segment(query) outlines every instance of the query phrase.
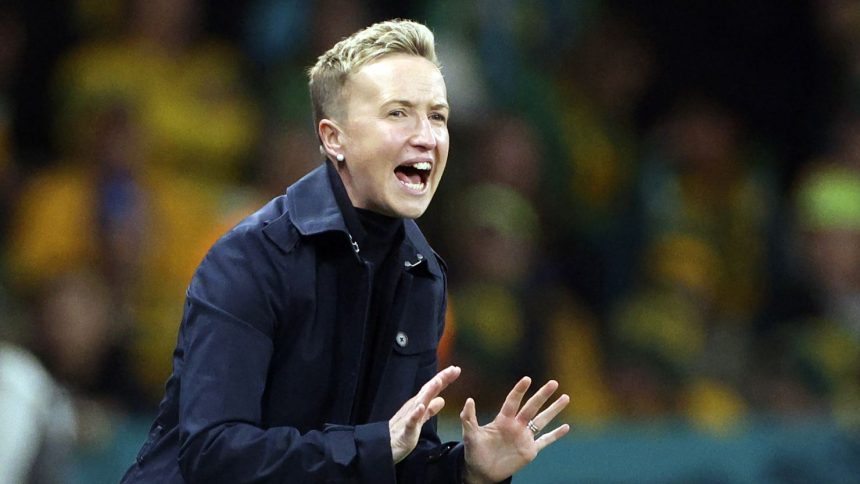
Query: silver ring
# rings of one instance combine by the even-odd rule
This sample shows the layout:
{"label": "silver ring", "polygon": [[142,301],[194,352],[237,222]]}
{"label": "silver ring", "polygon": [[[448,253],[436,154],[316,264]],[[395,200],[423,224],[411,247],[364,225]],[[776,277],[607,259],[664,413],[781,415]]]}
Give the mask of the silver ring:
{"label": "silver ring", "polygon": [[528,424],[527,422],[527,426],[536,436],[540,431],[540,430],[535,424],[533,420],[529,420]]}

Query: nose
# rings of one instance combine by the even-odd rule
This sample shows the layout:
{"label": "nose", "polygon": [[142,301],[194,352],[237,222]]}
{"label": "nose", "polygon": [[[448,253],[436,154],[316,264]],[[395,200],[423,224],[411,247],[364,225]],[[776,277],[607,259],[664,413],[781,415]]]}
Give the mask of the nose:
{"label": "nose", "polygon": [[417,121],[413,135],[410,139],[410,143],[414,146],[423,150],[428,151],[432,150],[436,147],[437,143],[436,135],[430,120],[425,117],[417,117]]}

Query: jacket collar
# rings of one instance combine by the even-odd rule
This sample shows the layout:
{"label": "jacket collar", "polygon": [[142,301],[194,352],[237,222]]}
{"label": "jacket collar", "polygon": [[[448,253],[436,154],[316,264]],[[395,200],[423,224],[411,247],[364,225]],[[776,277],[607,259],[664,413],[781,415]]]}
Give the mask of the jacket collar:
{"label": "jacket collar", "polygon": [[[336,200],[327,170],[335,170],[331,162],[326,162],[289,187],[287,191],[287,205],[291,221],[301,235],[310,236],[333,231],[341,232],[350,235]],[[399,253],[403,264],[409,272],[417,272],[423,268],[439,278],[443,275],[440,262],[413,219],[404,219],[405,237]]]}
{"label": "jacket collar", "polygon": [[288,209],[292,223],[302,235],[306,236],[319,234],[324,232],[337,231],[348,233],[343,217],[337,203],[327,172],[330,163],[327,162],[312,171],[287,189],[287,195]]}

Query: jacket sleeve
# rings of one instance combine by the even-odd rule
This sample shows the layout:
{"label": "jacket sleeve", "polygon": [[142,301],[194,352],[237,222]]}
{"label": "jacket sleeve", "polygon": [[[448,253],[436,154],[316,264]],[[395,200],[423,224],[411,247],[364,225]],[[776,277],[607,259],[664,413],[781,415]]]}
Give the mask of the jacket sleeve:
{"label": "jacket sleeve", "polygon": [[292,427],[262,428],[262,400],[266,389],[269,365],[272,354],[275,317],[284,298],[273,265],[267,259],[267,246],[260,236],[230,234],[217,243],[201,264],[189,288],[180,336],[181,381],[179,411],[179,468],[188,483],[266,483],[303,482],[394,483],[394,469],[387,421],[354,426],[332,426],[303,433]]}
{"label": "jacket sleeve", "polygon": [[463,444],[455,442],[441,443],[436,432],[436,417],[427,422],[422,430],[422,434],[416,447],[410,455],[397,466],[397,482],[419,483],[426,484],[461,484],[464,466],[464,459]]}

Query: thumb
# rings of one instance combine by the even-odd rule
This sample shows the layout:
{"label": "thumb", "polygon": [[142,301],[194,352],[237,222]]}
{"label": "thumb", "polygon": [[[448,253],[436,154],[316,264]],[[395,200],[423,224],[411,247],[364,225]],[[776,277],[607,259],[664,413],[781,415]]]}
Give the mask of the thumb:
{"label": "thumb", "polygon": [[460,416],[462,427],[463,435],[473,432],[478,427],[478,423],[476,417],[475,401],[471,398],[467,398],[462,411],[461,410]]}

